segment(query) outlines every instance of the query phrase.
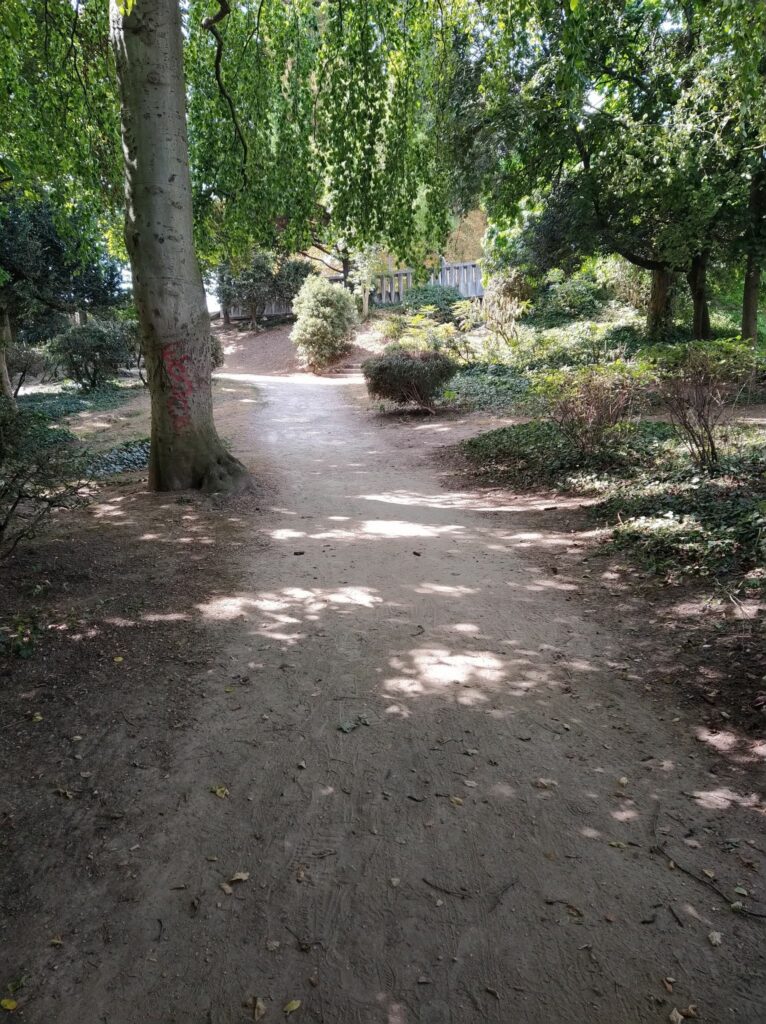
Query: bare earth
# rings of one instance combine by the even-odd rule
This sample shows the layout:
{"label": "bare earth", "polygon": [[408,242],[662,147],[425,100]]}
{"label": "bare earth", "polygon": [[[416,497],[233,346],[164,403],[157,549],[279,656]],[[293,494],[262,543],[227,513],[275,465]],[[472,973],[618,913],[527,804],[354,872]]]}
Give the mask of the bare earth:
{"label": "bare earth", "polygon": [[224,1024],[257,1020],[300,1020],[340,1024],[636,1024],[693,1018],[712,1024],[760,1024],[766,1016],[766,919],[729,909],[735,900],[753,914],[766,915],[763,743],[720,744],[672,691],[654,684],[667,650],[647,608],[636,626],[568,570],[569,533],[541,529],[542,502],[446,489],[432,449],[459,436],[462,423],[383,417],[368,409],[352,372],[319,378],[297,373],[284,331],[249,346],[235,338],[216,393],[225,433],[259,480],[258,493],[221,504],[197,496],[150,496],[136,483],[114,488],[12,566],[0,594],[28,611],[38,599],[31,581],[45,587],[54,610],[32,659],[2,663],[13,672],[0,689],[3,788],[0,792],[0,997],[19,980],[17,1017],[35,1024]]}

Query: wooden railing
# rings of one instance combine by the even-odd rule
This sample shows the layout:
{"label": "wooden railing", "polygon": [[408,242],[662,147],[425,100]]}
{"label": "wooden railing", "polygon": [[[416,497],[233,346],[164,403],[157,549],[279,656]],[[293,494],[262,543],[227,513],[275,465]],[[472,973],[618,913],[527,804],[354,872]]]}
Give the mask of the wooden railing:
{"label": "wooden railing", "polygon": [[[448,263],[443,260],[439,271],[432,273],[429,280],[431,284],[437,284],[456,288],[464,298],[482,297],[484,292],[480,265],[476,262]],[[377,275],[374,277],[375,289],[372,298],[376,305],[391,305],[401,303],[407,293],[413,286],[414,271],[410,267]],[[292,313],[291,305],[271,302],[267,305],[264,316],[286,316]],[[240,320],[249,318],[246,310],[232,308],[229,313],[231,320]],[[342,275],[332,275],[329,280],[341,284],[343,280]]]}

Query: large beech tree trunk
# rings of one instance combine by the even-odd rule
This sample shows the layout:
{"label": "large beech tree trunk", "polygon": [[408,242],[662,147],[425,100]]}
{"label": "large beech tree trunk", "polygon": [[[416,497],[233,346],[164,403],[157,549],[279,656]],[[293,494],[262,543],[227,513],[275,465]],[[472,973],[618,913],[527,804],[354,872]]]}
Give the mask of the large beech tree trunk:
{"label": "large beech tree trunk", "polygon": [[689,270],[687,274],[687,280],[690,289],[693,306],[693,338],[707,341],[711,336],[711,331],[707,295],[707,254],[699,253],[694,256]]}
{"label": "large beech tree trunk", "polygon": [[202,489],[225,490],[244,480],[245,468],[224,449],[214,427],[212,408],[210,325],[203,284],[193,244],[191,188],[185,108],[185,93],[179,0],[136,0],[129,15],[122,14],[118,0],[110,0],[111,39],[116,61],[121,102],[123,147],[126,173],[126,242],[132,268],[134,296],[144,342],[152,409],[150,484],[156,490]]}
{"label": "large beech tree trunk", "polygon": [[672,298],[674,282],[674,274],[668,268],[656,268],[651,271],[651,289],[647,317],[647,330],[650,336],[655,337],[660,335],[670,326],[672,319]]}

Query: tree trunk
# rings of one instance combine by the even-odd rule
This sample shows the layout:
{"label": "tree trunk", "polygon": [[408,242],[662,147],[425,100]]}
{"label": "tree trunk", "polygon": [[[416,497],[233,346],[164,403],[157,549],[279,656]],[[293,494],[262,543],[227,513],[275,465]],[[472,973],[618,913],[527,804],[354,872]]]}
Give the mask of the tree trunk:
{"label": "tree trunk", "polygon": [[687,274],[687,280],[691,294],[693,306],[693,338],[701,340],[708,340],[711,336],[711,331],[707,298],[707,254],[699,253],[692,258],[691,266]]}
{"label": "tree trunk", "polygon": [[14,408],[16,407],[15,395],[13,387],[7,367],[6,352],[7,348],[12,342],[12,333],[10,319],[7,309],[2,309],[2,323],[0,326],[0,394],[11,403]]}
{"label": "tree trunk", "polygon": [[647,317],[647,331],[651,338],[661,336],[671,324],[672,318],[672,295],[674,283],[674,274],[667,268],[651,270],[651,289]]}
{"label": "tree trunk", "polygon": [[227,326],[231,324],[230,311],[228,306],[222,304],[221,310],[223,322]]}
{"label": "tree trunk", "polygon": [[745,274],[743,290],[742,315],[742,326],[741,331],[743,340],[756,344],[758,332],[758,315],[761,275],[761,268],[754,254],[748,256]]}
{"label": "tree trunk", "polygon": [[116,61],[121,108],[126,178],[126,242],[132,269],[134,296],[144,344],[152,407],[150,486],[158,490],[202,489],[215,490],[229,489],[245,478],[244,467],[223,448],[212,419],[211,334],[203,284],[193,244],[192,213],[179,0],[136,0],[129,15],[121,14],[119,0],[110,0],[111,39]]}
{"label": "tree trunk", "polygon": [[343,286],[348,287],[349,285],[349,277],[352,269],[352,265],[350,257],[348,253],[344,253],[341,258],[342,266]]}
{"label": "tree trunk", "polygon": [[752,174],[748,207],[749,220],[744,239],[747,258],[743,290],[742,317],[742,338],[756,344],[758,329],[758,311],[761,276],[761,267],[762,257],[766,243],[766,162],[761,154]]}

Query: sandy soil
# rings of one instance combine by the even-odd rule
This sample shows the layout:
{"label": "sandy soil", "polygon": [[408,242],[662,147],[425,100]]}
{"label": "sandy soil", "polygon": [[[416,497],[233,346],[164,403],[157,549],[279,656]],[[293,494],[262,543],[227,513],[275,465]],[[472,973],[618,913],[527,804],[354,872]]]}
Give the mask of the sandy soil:
{"label": "sandy soil", "polygon": [[134,482],[113,489],[12,564],[0,588],[28,618],[46,597],[38,647],[28,661],[4,662],[0,801],[1,987],[19,984],[17,1017],[38,1024],[224,1024],[256,1020],[294,1019],[335,1024],[549,1024],[640,1024],[695,1017],[710,1024],[760,1024],[766,999],[766,918],[766,913],[763,772],[766,744],[743,736],[724,742],[666,685],[674,660],[652,608],[591,580],[564,506],[552,524],[545,499],[449,488],[433,449],[470,429],[464,419],[382,417],[366,410],[353,372],[322,379],[296,373],[283,337],[230,351],[216,391],[226,434],[258,479],[258,493],[224,504],[195,496],[152,496]]}

